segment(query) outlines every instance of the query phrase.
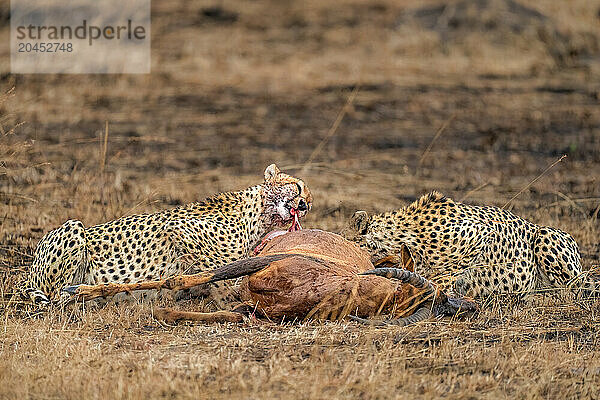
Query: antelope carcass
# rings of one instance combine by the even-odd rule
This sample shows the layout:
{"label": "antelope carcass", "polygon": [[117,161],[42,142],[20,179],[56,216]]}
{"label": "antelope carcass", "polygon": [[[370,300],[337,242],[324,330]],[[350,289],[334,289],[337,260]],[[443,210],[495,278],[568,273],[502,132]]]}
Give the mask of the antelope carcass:
{"label": "antelope carcass", "polygon": [[[436,289],[435,285],[412,271],[412,260],[406,252],[393,264],[388,259],[378,265],[393,267],[374,268],[369,255],[353,243],[336,234],[319,230],[306,229],[273,236],[262,248],[256,256],[234,262],[208,273],[178,276],[159,281],[130,284],[107,284],[92,286],[82,285],[65,288],[66,291],[82,299],[110,296],[120,292],[137,290],[160,289],[182,290],[210,282],[243,277],[240,290],[244,304],[231,310],[212,313],[183,312],[164,309],[156,310],[157,317],[169,320],[187,319],[206,321],[242,321],[242,313],[252,310],[258,315],[274,320],[304,320],[309,318],[339,320],[349,317],[356,320],[373,324],[387,324],[406,325],[436,315],[454,315],[461,311],[474,311],[476,306],[469,300],[452,298]],[[381,314],[391,315],[391,319],[386,321],[367,320]]]}

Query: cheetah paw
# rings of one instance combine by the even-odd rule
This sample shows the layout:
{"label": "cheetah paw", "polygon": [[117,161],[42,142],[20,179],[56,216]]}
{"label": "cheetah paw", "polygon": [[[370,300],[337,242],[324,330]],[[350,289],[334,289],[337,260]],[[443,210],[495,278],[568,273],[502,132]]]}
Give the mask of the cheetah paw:
{"label": "cheetah paw", "polygon": [[50,304],[51,302],[47,296],[41,291],[40,290],[36,290],[29,293],[30,298],[33,303],[37,305],[45,306]]}

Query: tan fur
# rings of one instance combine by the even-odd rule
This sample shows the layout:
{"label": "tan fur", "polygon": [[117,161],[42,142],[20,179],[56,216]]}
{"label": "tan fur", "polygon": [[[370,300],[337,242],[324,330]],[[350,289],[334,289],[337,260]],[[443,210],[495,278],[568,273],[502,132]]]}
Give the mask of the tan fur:
{"label": "tan fur", "polygon": [[78,221],[69,221],[62,226],[48,233],[38,244],[28,278],[21,292],[36,302],[58,300],[62,287],[73,284],[132,283],[166,278],[191,271],[206,271],[247,256],[254,245],[271,229],[291,223],[290,208],[304,208],[298,215],[303,218],[312,205],[312,195],[303,181],[283,173],[273,164],[266,168],[264,183],[238,192],[221,193],[203,201],[151,214],[129,216],[88,228]]}
{"label": "tan fur", "polygon": [[[459,309],[474,311],[475,305],[471,301],[451,299],[438,290],[429,282],[412,273],[408,279],[415,286],[381,276],[360,274],[367,271],[374,272],[369,254],[354,244],[335,234],[318,230],[301,230],[274,237],[265,247],[258,256],[236,261],[212,271],[193,275],[176,276],[165,280],[135,284],[113,284],[73,287],[71,292],[81,299],[92,299],[99,296],[138,289],[138,287],[158,289],[183,289],[202,283],[247,276],[242,283],[240,292],[245,304],[235,308],[275,320],[303,320],[308,318],[338,320],[350,315],[369,318],[383,313],[398,317],[414,314],[419,308],[433,309],[444,315],[455,315]],[[182,319],[201,321],[232,321],[236,318],[227,312],[211,313],[196,313],[161,310],[157,317],[171,321]],[[409,253],[405,252],[403,257],[410,266],[413,262]],[[403,268],[398,264],[394,264],[393,268]]]}
{"label": "tan fur", "polygon": [[431,192],[401,210],[370,216],[364,211],[357,212],[342,233],[346,238],[355,242],[374,255],[390,254],[395,255],[405,246],[417,260],[418,273],[446,287],[452,287],[457,295],[480,296],[495,292],[526,294],[541,286],[564,287],[581,275],[580,256],[576,242],[569,234],[553,228],[536,225],[505,210],[494,207],[469,205],[455,202],[438,192]]}

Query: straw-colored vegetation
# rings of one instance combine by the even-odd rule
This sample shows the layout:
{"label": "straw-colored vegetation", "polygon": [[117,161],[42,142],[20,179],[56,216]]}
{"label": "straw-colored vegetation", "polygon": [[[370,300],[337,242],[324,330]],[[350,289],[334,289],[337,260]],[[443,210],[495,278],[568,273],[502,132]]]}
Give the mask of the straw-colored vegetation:
{"label": "straw-colored vegetation", "polygon": [[[5,295],[23,273],[42,234],[72,217],[89,226],[118,216],[167,208],[259,182],[264,167],[273,161],[289,172],[302,175],[315,196],[314,207],[303,225],[338,231],[354,210],[383,211],[399,207],[434,188],[458,200],[502,206],[524,188],[508,207],[536,223],[558,227],[571,233],[580,245],[585,269],[600,263],[600,33],[597,3],[586,1],[479,0],[475,1],[335,1],[283,2],[262,0],[251,2],[153,2],[153,74],[146,76],[10,75],[7,4],[0,5],[0,247],[0,289]],[[2,301],[0,331],[0,398],[304,398],[465,397],[550,398],[597,397],[600,378],[599,303],[575,300],[569,293],[551,293],[521,301],[498,297],[485,302],[481,314],[469,320],[429,322],[408,328],[375,329],[348,323],[273,324],[252,321],[242,325],[162,325],[152,318],[149,305],[127,305],[34,315]],[[356,83],[361,86],[336,131],[327,133]],[[568,156],[527,188],[529,183],[564,153]],[[177,308],[200,309],[212,306],[190,301],[177,304]]]}

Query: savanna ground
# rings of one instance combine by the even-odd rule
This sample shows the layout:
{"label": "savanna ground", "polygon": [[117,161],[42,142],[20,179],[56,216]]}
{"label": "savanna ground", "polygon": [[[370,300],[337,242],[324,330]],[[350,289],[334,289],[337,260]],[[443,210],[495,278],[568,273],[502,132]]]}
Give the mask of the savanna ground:
{"label": "savanna ground", "polygon": [[[7,295],[32,258],[35,245],[45,232],[74,217],[88,226],[132,213],[150,212],[201,199],[215,192],[242,188],[260,182],[264,167],[274,161],[285,171],[303,176],[316,200],[304,226],[338,231],[354,210],[382,211],[401,207],[432,188],[472,203],[502,206],[520,192],[506,207],[535,222],[568,230],[580,244],[585,269],[600,263],[600,4],[583,0],[564,2],[550,0],[378,1],[232,2],[153,1],[152,75],[10,75],[7,4],[0,5],[0,123],[0,289]],[[27,314],[3,301],[0,328],[0,398],[359,398],[416,397],[559,398],[600,397],[600,309],[597,302],[576,300],[567,292],[518,300],[493,298],[476,317],[462,321],[436,321],[408,328],[368,329],[352,323],[164,325],[151,318],[151,306],[133,304],[63,313]],[[360,87],[337,130],[327,133],[356,85]],[[569,156],[533,183],[536,177],[564,154]],[[203,308],[187,302],[176,307]],[[106,120],[109,134],[104,147]]]}

